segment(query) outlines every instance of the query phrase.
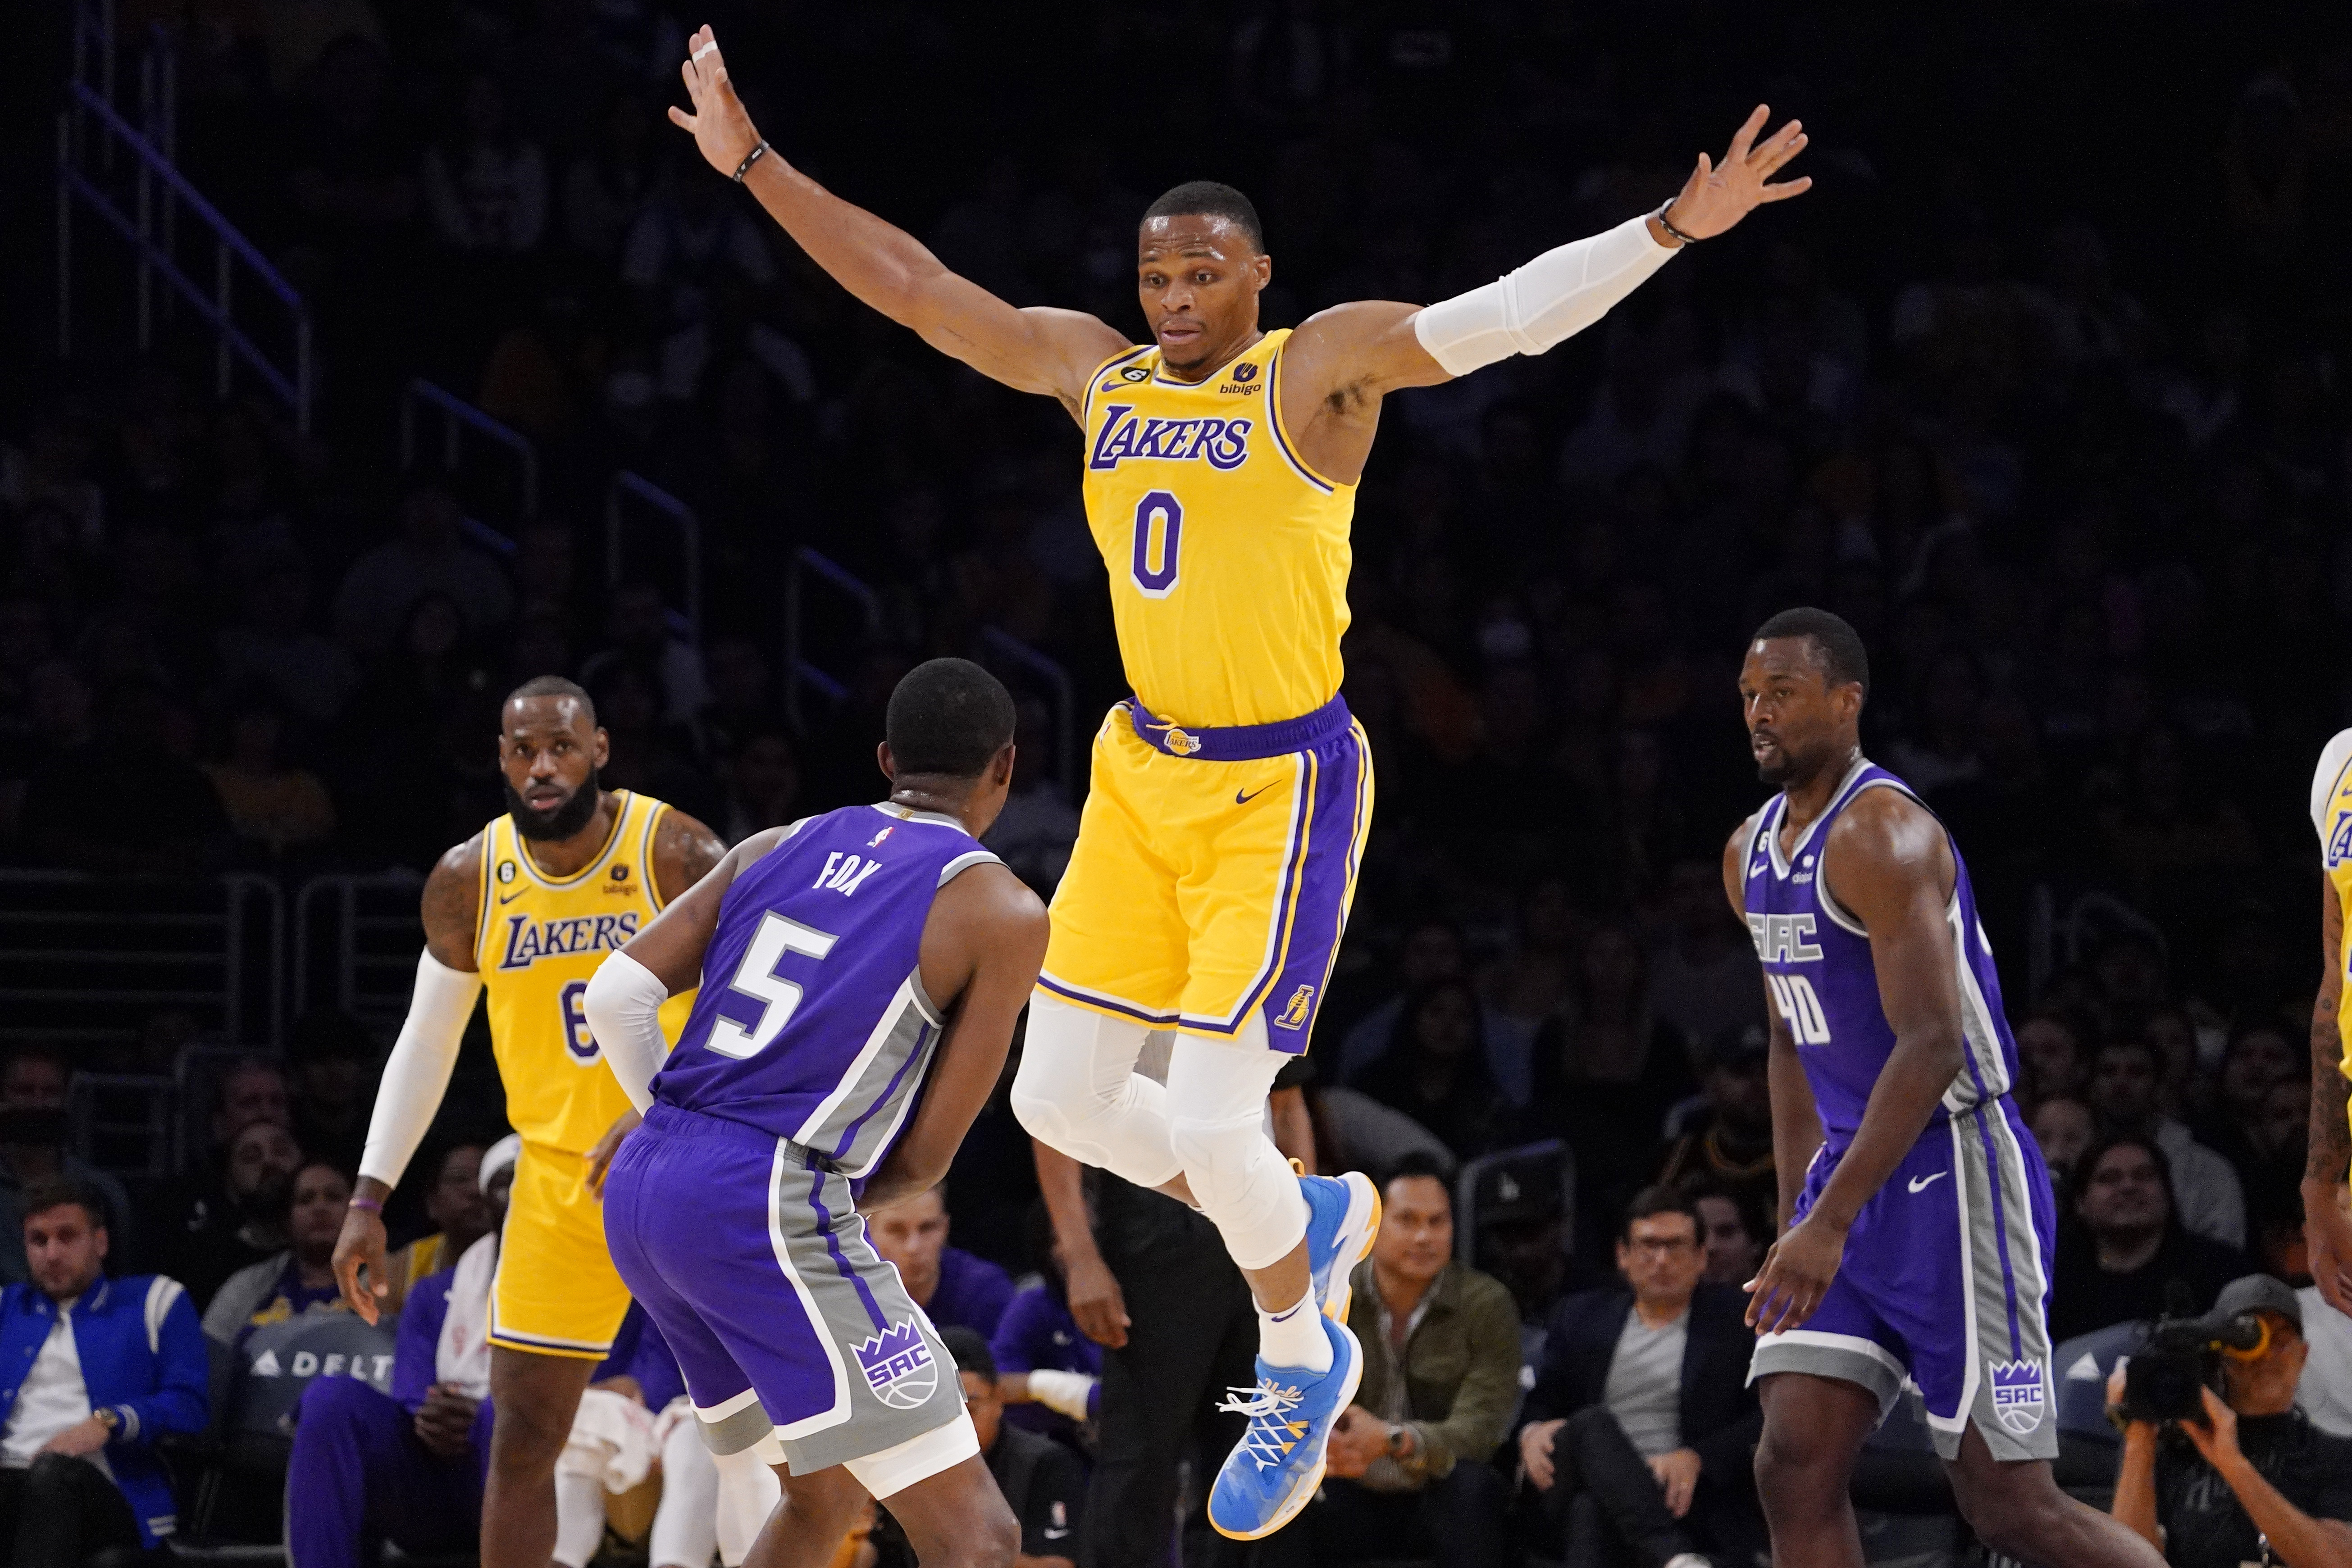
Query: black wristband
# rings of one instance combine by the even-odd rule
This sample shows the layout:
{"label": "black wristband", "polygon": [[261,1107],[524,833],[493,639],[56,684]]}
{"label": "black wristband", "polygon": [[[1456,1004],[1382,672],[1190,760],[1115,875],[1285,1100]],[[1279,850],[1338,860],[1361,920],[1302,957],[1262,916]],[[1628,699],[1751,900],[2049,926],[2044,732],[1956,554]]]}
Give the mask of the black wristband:
{"label": "black wristband", "polygon": [[1652,214],[1662,227],[1674,238],[1684,245],[1694,245],[1701,243],[1700,238],[1683,232],[1671,223],[1666,214],[1672,204],[1671,198]]}
{"label": "black wristband", "polygon": [[769,143],[762,138],[748,153],[732,176],[734,183],[742,183],[752,167],[769,150]]}

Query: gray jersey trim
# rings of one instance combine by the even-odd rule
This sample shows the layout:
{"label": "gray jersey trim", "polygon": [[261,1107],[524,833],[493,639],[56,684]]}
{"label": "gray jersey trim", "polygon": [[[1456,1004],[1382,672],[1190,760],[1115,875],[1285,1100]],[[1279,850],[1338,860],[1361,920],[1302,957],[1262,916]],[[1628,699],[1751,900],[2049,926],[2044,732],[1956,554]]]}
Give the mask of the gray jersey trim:
{"label": "gray jersey trim", "polygon": [[935,887],[943,887],[959,874],[975,865],[984,863],[1002,863],[999,856],[985,849],[976,849],[957,856],[947,862],[940,871]]}
{"label": "gray jersey trim", "polygon": [[[837,1162],[850,1176],[863,1175],[878,1149],[895,1134],[913,1099],[940,1027],[938,1014],[920,995],[919,971],[911,971],[883,1010],[861,1049],[832,1091],[812,1110],[791,1140]],[[835,1155],[833,1149],[854,1126],[856,1130],[852,1144]]]}

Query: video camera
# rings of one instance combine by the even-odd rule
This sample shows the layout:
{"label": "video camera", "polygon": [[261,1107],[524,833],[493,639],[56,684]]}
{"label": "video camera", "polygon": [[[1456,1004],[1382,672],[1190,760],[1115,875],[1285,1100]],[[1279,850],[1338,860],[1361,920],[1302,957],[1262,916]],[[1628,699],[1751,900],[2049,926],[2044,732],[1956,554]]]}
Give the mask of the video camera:
{"label": "video camera", "polygon": [[2222,1357],[2256,1360],[2268,1351],[2273,1332],[2270,1323],[2259,1312],[2221,1308],[2198,1318],[2168,1313],[2152,1326],[2146,1345],[2130,1357],[2126,1372],[2124,1395],[2116,1413],[2119,1421],[2165,1423],[2204,1419],[2201,1391],[2208,1386],[2221,1392],[2220,1371]]}

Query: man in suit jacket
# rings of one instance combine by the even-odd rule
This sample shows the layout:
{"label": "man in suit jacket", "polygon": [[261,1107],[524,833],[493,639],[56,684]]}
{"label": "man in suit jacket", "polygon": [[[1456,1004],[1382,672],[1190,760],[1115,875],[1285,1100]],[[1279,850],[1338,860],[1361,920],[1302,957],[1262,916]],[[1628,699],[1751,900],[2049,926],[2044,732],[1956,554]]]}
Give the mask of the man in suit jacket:
{"label": "man in suit jacket", "polygon": [[1651,1187],[1633,1198],[1617,1244],[1617,1262],[1628,1283],[1572,1295],[1554,1309],[1537,1381],[1523,1407],[1518,1443],[1526,1470],[1563,1536],[1568,1568],[1639,1562],[1645,1568],[1705,1568],[1704,1550],[1727,1562],[1748,1562],[1765,1540],[1752,1483],[1752,1453],[1760,1427],[1759,1404],[1746,1377],[1754,1338],[1744,1324],[1745,1299],[1736,1287],[1705,1283],[1701,1218],[1693,1201],[1671,1188]]}

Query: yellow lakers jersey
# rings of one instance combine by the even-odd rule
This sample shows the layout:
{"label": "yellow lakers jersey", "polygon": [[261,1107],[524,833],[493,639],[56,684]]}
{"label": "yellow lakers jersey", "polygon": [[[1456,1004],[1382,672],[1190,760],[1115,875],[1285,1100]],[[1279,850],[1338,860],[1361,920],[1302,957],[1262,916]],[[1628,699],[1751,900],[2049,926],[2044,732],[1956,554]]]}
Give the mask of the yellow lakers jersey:
{"label": "yellow lakers jersey", "polygon": [[[618,950],[662,908],[651,862],[656,828],[667,805],[646,797],[619,790],[620,810],[602,852],[580,872],[560,879],[540,870],[508,815],[496,818],[486,827],[476,958],[486,984],[489,1024],[511,1124],[526,1141],[571,1153],[585,1152],[630,1105],[588,1028],[582,1003],[590,979],[606,955]],[[691,1009],[692,991],[671,998],[660,1012],[664,1032],[674,1044]]]}
{"label": "yellow lakers jersey", "polygon": [[1117,635],[1129,681],[1150,711],[1181,725],[1204,727],[1272,723],[1301,716],[1327,704],[1339,691],[1355,486],[1333,483],[1306,465],[1279,420],[1276,387],[1287,329],[1273,331],[1198,385],[1167,378],[1156,346],[1129,350],[1097,368],[1088,382],[1082,412],[1087,444],[1082,489],[1090,529],[1108,568]]}
{"label": "yellow lakers jersey", "polygon": [[2338,733],[2324,750],[2312,785],[2311,814],[2321,842],[2323,870],[2336,897],[2347,939],[2333,956],[2342,991],[2338,1015],[2338,1033],[2343,1051],[2344,1072],[2352,1078],[2352,984],[2346,980],[2352,972],[2352,728]]}

